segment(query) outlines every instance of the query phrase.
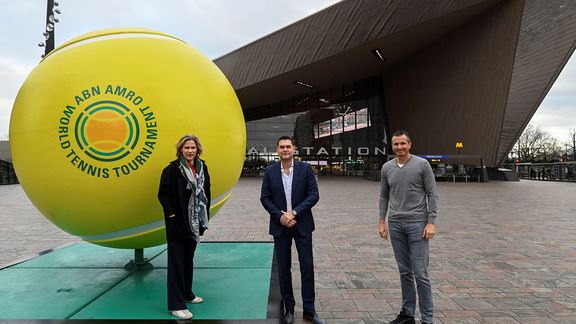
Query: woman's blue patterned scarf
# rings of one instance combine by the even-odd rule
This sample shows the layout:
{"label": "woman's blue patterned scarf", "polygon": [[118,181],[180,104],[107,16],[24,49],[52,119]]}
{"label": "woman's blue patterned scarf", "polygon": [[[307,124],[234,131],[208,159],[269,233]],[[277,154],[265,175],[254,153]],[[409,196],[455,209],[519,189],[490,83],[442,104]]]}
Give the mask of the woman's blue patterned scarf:
{"label": "woman's blue patterned scarf", "polygon": [[194,159],[194,164],[196,171],[196,177],[194,174],[186,160],[183,156],[181,156],[179,166],[180,171],[187,180],[187,189],[192,191],[188,206],[188,222],[195,241],[200,242],[200,228],[207,229],[208,227],[208,215],[207,206],[208,200],[204,188],[204,183],[205,179],[203,169],[203,163],[197,158]]}

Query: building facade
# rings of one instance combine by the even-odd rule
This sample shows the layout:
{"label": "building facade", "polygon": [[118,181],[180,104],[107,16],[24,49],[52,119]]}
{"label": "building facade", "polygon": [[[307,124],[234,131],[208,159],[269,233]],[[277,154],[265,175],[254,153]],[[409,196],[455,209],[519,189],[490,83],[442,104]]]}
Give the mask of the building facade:
{"label": "building facade", "polygon": [[0,140],[0,185],[5,184],[14,184],[18,182],[13,166],[11,162],[11,157],[9,147],[9,141]]}
{"label": "building facade", "polygon": [[389,136],[394,130],[403,129],[410,133],[413,141],[413,153],[428,158],[438,174],[476,176],[477,168],[495,168],[502,163],[575,49],[576,39],[576,2],[565,0],[451,0],[439,1],[345,0],[215,60],[234,86],[244,111],[248,133],[246,169],[255,173],[273,158],[275,139],[280,135],[294,135],[299,151],[299,158],[317,166],[317,171],[335,174],[369,174],[380,167],[390,152]]}

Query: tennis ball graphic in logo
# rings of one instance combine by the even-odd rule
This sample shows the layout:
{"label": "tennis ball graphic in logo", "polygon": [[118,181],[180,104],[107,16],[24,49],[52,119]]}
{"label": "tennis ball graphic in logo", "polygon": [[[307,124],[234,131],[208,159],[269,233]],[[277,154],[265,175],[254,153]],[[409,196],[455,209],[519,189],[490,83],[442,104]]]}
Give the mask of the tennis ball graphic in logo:
{"label": "tennis ball graphic in logo", "polygon": [[135,116],[127,107],[123,106],[115,107],[113,102],[105,103],[99,102],[89,106],[86,110],[86,112],[78,122],[79,127],[76,131],[79,138],[78,144],[91,158],[103,161],[113,161],[122,159],[130,153],[138,143],[138,121]]}
{"label": "tennis ball graphic in logo", "polygon": [[116,107],[113,102],[99,102],[89,106],[86,110],[86,112],[78,122],[75,131],[78,136],[78,144],[85,153],[92,158],[103,161],[112,161],[119,160],[130,154],[131,150],[135,148],[139,138],[139,130],[137,118],[127,107],[116,104]]}
{"label": "tennis ball graphic in logo", "polygon": [[30,74],[22,86],[15,102],[10,123],[10,146],[15,170],[25,192],[42,214],[63,230],[95,244],[121,248],[142,248],[165,243],[163,212],[156,196],[162,169],[176,158],[175,144],[185,134],[197,134],[205,148],[202,156],[210,170],[212,199],[211,216],[215,215],[229,197],[232,188],[239,178],[244,159],[246,135],[242,111],[233,89],[223,74],[210,60],[178,38],[150,30],[138,29],[110,29],[86,34],[63,44],[50,53]]}

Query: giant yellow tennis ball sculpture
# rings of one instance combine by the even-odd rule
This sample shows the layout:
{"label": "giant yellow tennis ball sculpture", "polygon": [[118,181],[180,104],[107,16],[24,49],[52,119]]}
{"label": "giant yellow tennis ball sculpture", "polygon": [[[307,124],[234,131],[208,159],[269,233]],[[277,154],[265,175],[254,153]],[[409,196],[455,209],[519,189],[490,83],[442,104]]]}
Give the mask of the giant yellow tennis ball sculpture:
{"label": "giant yellow tennis ball sculpture", "polygon": [[213,62],[178,38],[154,31],[142,29],[111,29],[89,33],[74,39],[55,49],[32,71],[22,86],[15,102],[10,123],[10,146],[15,170],[25,192],[42,214],[60,228],[89,242],[105,246],[121,248],[142,248],[165,243],[164,220],[157,193],[161,171],[175,156],[175,143],[186,133],[198,135],[205,149],[202,158],[206,160],[211,175],[212,201],[212,217],[230,196],[230,191],[239,178],[244,159],[246,134],[242,110],[233,89],[226,78]]}

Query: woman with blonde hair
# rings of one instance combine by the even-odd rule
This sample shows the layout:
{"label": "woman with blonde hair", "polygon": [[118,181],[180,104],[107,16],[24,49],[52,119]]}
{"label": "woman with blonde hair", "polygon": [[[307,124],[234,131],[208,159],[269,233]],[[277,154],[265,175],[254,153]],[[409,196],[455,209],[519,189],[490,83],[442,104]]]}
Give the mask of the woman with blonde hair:
{"label": "woman with blonde hair", "polygon": [[198,137],[193,135],[184,135],[176,145],[176,159],[163,169],[158,194],[158,198],[162,206],[165,218],[166,235],[168,244],[168,274],[167,279],[168,301],[168,309],[175,316],[181,319],[190,319],[194,315],[186,308],[186,303],[198,304],[202,302],[203,298],[195,295],[192,290],[193,274],[193,261],[195,249],[208,225],[211,198],[210,187],[210,176],[205,162],[199,158],[203,151],[203,147]]}

